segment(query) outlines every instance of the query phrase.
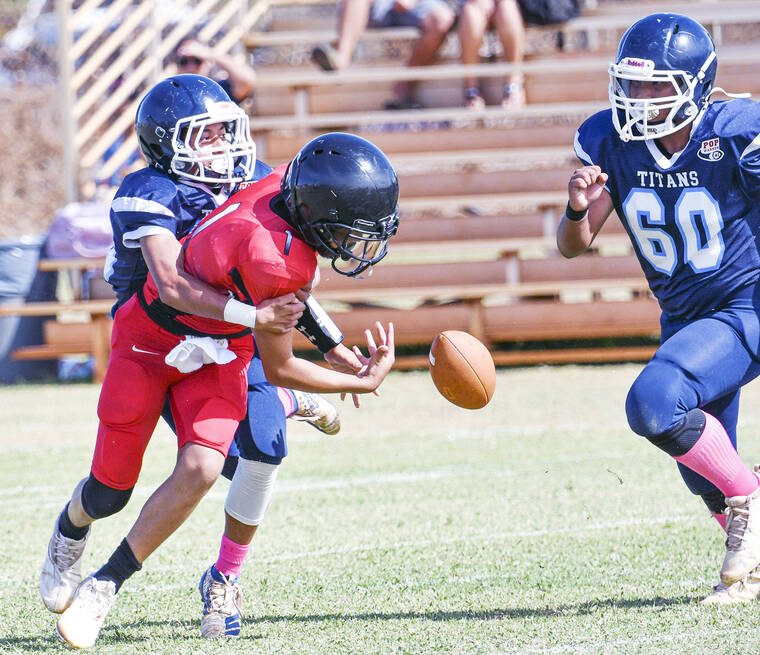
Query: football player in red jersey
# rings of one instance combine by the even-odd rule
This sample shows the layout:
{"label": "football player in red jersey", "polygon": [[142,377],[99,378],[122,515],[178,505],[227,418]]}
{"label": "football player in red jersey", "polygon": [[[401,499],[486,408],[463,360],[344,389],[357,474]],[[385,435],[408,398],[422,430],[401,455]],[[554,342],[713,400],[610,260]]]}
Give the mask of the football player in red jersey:
{"label": "football player in red jersey", "polygon": [[[180,456],[173,472],[145,503],[135,524],[105,565],[80,584],[72,602],[57,622],[58,632],[67,643],[80,649],[92,646],[121,585],[163,541],[183,523],[220,474],[226,453],[245,411],[246,367],[257,348],[270,382],[313,392],[367,393],[376,390],[394,363],[393,326],[376,325],[376,336],[367,331],[369,353],[360,372],[352,374],[327,369],[292,355],[292,333],[276,333],[255,329],[256,343],[241,326],[176,312],[161,301],[155,283],[150,275],[143,288],[120,308],[115,315],[112,352],[98,407],[100,422],[92,469],[103,488],[132,489],[140,472],[142,457],[168,394],[175,418]],[[378,148],[360,137],[335,132],[310,141],[290,163],[236,194],[201,222],[184,241],[180,260],[186,272],[240,300],[254,303],[307,287],[315,279],[317,254],[330,260],[335,271],[354,277],[382,259],[398,225],[398,181],[390,162]],[[125,402],[124,384],[129,383],[131,402]]]}

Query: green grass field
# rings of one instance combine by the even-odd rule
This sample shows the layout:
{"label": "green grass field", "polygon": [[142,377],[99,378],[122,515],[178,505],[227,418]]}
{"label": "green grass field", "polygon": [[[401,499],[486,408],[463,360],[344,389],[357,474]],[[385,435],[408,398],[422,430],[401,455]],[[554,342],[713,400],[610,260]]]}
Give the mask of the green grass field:
{"label": "green grass field", "polygon": [[[360,410],[344,405],[342,434],[332,439],[291,421],[290,454],[281,469],[276,493],[243,572],[246,611],[241,639],[211,643],[200,638],[199,574],[215,559],[223,522],[222,507],[228,483],[221,479],[189,520],[124,587],[92,652],[106,654],[268,653],[303,655],[448,653],[494,655],[498,653],[617,654],[757,652],[760,604],[706,609],[697,602],[716,584],[723,553],[722,536],[699,500],[687,493],[671,460],[628,430],[623,409],[625,394],[640,365],[586,367],[540,367],[499,371],[495,398],[487,408],[474,412],[455,408],[437,395],[426,372],[394,373],[383,385],[381,398],[368,397]],[[96,426],[97,387],[90,385],[0,387],[0,563],[0,653],[69,652],[55,636],[54,617],[45,610],[36,592],[39,572],[54,519],[77,481],[87,473]],[[176,449],[171,433],[161,425],[148,450],[141,480],[127,509],[96,524],[84,559],[87,573],[98,567],[123,537],[146,497],[172,469]],[[741,453],[748,463],[760,462],[760,385],[745,390],[740,425]]]}

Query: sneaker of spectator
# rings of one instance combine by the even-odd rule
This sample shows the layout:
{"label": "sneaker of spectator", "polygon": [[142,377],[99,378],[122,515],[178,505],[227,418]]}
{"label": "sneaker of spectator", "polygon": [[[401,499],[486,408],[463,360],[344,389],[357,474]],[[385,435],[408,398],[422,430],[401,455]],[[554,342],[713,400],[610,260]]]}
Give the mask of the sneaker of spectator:
{"label": "sneaker of spectator", "polygon": [[[526,38],[525,28],[519,6],[516,0],[466,0],[460,12],[458,28],[461,51],[461,60],[463,64],[477,64],[480,60],[479,51],[486,31],[490,26],[496,31],[502,47],[504,61],[518,65],[523,62]],[[513,108],[523,106],[526,101],[522,73],[513,73],[506,77],[502,107]],[[480,93],[475,77],[464,77],[465,95],[465,107],[475,110],[483,109],[486,104]]]}

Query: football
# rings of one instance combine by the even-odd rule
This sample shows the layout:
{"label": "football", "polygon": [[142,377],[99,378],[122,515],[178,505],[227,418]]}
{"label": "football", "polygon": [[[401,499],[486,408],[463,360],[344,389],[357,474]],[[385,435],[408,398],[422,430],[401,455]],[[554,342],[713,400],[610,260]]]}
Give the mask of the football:
{"label": "football", "polygon": [[484,407],[492,398],[495,387],[495,367],[493,359],[486,346],[473,336],[464,331],[442,331],[432,343],[429,355],[429,368],[434,383],[439,392],[451,403],[467,409],[478,409]]}

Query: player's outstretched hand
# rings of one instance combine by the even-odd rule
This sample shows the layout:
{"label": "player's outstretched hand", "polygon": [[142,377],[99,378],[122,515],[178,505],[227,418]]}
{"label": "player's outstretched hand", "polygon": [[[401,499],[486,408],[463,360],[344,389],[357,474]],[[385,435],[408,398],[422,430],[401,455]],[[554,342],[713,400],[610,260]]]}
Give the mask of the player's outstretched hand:
{"label": "player's outstretched hand", "polygon": [[573,210],[581,212],[586,211],[593,202],[600,197],[608,178],[607,174],[603,172],[599,166],[592,165],[576,169],[571,176],[568,186],[569,202],[570,206]]}
{"label": "player's outstretched hand", "polygon": [[[335,347],[324,354],[325,359],[333,370],[345,373],[355,374],[362,370],[368,362],[368,358],[364,357],[361,352],[354,348],[354,350],[347,348],[342,342]],[[356,394],[352,394],[353,403],[358,409],[360,406],[360,395]],[[341,393],[341,400],[344,400],[347,394]]]}
{"label": "player's outstretched hand", "polygon": [[297,299],[295,293],[289,293],[282,296],[264,300],[257,305],[256,314],[256,328],[279,334],[287,333],[296,325],[305,308],[304,303]]}
{"label": "player's outstretched hand", "polygon": [[366,364],[357,376],[366,379],[370,384],[369,391],[376,391],[380,384],[390,371],[395,361],[394,327],[392,323],[388,324],[387,330],[378,322],[374,325],[377,333],[377,341],[370,330],[365,331],[369,356],[366,360]]}

